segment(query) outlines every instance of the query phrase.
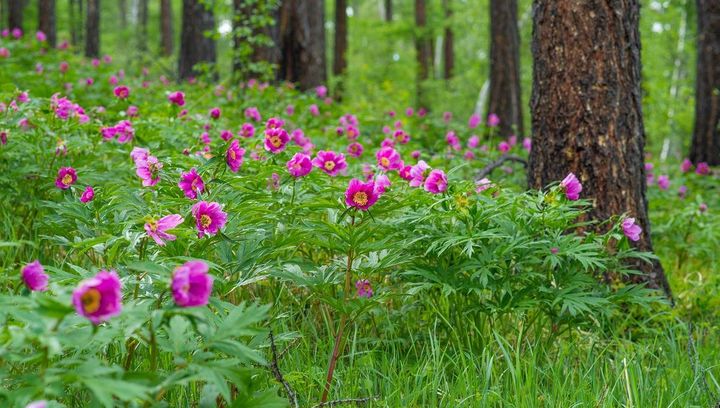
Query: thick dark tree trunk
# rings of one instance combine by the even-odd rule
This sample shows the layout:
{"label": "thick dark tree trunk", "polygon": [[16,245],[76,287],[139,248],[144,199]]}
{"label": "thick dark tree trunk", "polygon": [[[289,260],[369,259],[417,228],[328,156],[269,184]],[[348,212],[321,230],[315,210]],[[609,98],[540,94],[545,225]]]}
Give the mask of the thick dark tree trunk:
{"label": "thick dark tree trunk", "polygon": [[81,32],[82,28],[82,0],[69,0],[69,5],[68,9],[69,15],[69,19],[70,41],[73,46],[77,46],[82,43],[82,36]]}
{"label": "thick dark tree trunk", "polygon": [[139,26],[137,36],[138,34],[138,50],[141,53],[146,52],[148,49],[147,41],[148,37],[148,0],[139,0],[138,9],[138,22]]}
{"label": "thick dark tree trunk", "polygon": [[160,14],[161,36],[161,51],[163,56],[171,56],[173,53],[173,23],[172,4],[171,0],[160,0]]}
{"label": "thick dark tree trunk", "polygon": [[445,25],[443,46],[444,66],[444,78],[447,80],[451,79],[453,75],[454,65],[454,39],[451,21],[452,15],[452,7],[451,0],[443,0],[443,5],[445,12]]}
{"label": "thick dark tree trunk", "polygon": [[423,85],[423,81],[427,80],[429,77],[431,57],[431,50],[430,37],[427,32],[427,21],[425,0],[415,0],[415,20],[417,33],[415,40],[417,67],[416,90],[416,97],[418,106],[425,107],[425,102],[422,89]]}
{"label": "thick dark tree trunk", "polygon": [[519,39],[517,13],[517,0],[490,0],[491,37],[490,54],[490,84],[488,112],[496,114],[500,118],[499,132],[501,137],[506,137],[515,132],[523,134],[523,124],[520,83],[520,72]]}
{"label": "thick dark tree trunk", "polygon": [[50,47],[56,47],[56,4],[55,0],[39,0],[38,5],[38,30],[46,34],[48,43]]}
{"label": "thick dark tree trunk", "polygon": [[287,0],[282,2],[279,15],[279,42],[281,53],[278,72],[278,79],[297,83],[300,89],[305,90],[325,84],[327,76],[325,51],[324,0]]}
{"label": "thick dark tree trunk", "polygon": [[690,152],[690,160],[695,163],[704,162],[713,165],[720,165],[720,0],[697,0],[698,30],[697,58],[696,98],[694,130]]}
{"label": "thick dark tree trunk", "polygon": [[348,42],[347,11],[346,13],[347,4],[347,0],[335,0],[335,26],[334,49],[333,74],[338,76],[343,74],[347,66],[347,61],[346,57]]}
{"label": "thick dark tree trunk", "polygon": [[392,22],[393,18],[393,5],[392,0],[384,0],[385,17],[385,21],[388,22]]}
{"label": "thick dark tree trunk", "polygon": [[[279,29],[280,29],[280,9],[274,5],[270,0],[261,0],[252,5],[248,5],[245,0],[234,0],[234,32],[251,26],[253,32],[252,36],[256,37],[261,35],[266,37],[273,44],[269,45],[258,45],[253,47],[251,60],[254,62],[266,62],[272,64],[279,64],[282,46]],[[263,15],[268,12],[274,23],[268,25],[258,26],[252,22],[254,16]],[[234,47],[237,52],[246,39],[241,36],[234,36]],[[237,72],[242,71],[242,61],[237,57],[233,63],[233,70]]]}
{"label": "thick dark tree trunk", "polygon": [[[644,135],[641,98],[641,72],[638,0],[619,0],[615,1],[589,0],[576,1],[536,0],[534,4],[534,23],[532,48],[534,65],[531,109],[532,115],[533,144],[529,160],[528,179],[531,187],[541,188],[552,182],[561,180],[571,171],[583,182],[583,196],[594,201],[589,217],[599,220],[626,213],[643,227],[643,235],[635,246],[641,250],[652,251],[645,193],[646,185],[644,166]],[[645,273],[634,278],[648,283],[650,287],[662,289],[670,296],[670,288],[661,265],[656,261],[653,265],[643,263],[635,266]]]}
{"label": "thick dark tree trunk", "polygon": [[24,30],[23,23],[23,18],[25,2],[24,0],[8,0],[8,27],[12,29],[15,28],[19,28]]}
{"label": "thick dark tree trunk", "polygon": [[99,57],[100,53],[100,0],[87,0],[86,28],[85,51],[85,55],[88,57]]}
{"label": "thick dark tree trunk", "polygon": [[181,38],[180,54],[178,63],[179,79],[186,79],[200,73],[194,69],[195,65],[201,63],[215,63],[216,59],[216,46],[214,40],[205,36],[205,31],[210,31],[214,29],[214,17],[212,9],[207,9],[201,0],[183,0],[183,20]]}

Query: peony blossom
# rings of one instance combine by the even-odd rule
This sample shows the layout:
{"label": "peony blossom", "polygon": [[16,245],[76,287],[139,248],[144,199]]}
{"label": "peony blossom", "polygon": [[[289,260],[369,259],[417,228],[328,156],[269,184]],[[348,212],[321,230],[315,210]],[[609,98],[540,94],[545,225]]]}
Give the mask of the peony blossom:
{"label": "peony blossom", "polygon": [[121,301],[122,303],[121,283],[118,276],[114,270],[106,271],[102,270],[93,277],[82,281],[73,292],[72,297],[72,301],[77,313],[89,319],[92,323],[96,325],[105,321],[112,317],[120,314],[122,308]]}
{"label": "peony blossom", "polygon": [[152,219],[143,225],[148,236],[154,240],[159,246],[164,246],[165,244],[164,240],[173,241],[176,239],[176,235],[168,234],[166,231],[174,228],[184,222],[184,218],[178,214],[171,214],[156,220]]}
{"label": "peony blossom", "polygon": [[227,221],[227,216],[218,202],[211,202],[201,201],[192,206],[192,213],[195,218],[199,237],[201,238],[207,234],[211,236],[216,234],[221,229],[224,227]]}
{"label": "peony blossom", "polygon": [[440,170],[436,169],[431,171],[425,180],[424,187],[425,190],[433,194],[437,194],[445,192],[448,184],[446,174]]}
{"label": "peony blossom", "polygon": [[499,125],[500,123],[500,119],[496,114],[492,113],[491,112],[488,116],[488,121],[487,123],[489,127],[495,127]]}
{"label": "peony blossom", "polygon": [[232,172],[238,172],[239,168],[242,166],[245,152],[245,149],[241,148],[238,140],[233,140],[230,145],[226,153],[226,161]]}
{"label": "peony blossom", "polygon": [[160,171],[164,165],[159,162],[157,158],[153,156],[148,156],[144,159],[136,160],[136,175],[141,178],[143,187],[148,187],[156,185],[160,179]]}
{"label": "peony blossom", "polygon": [[309,108],[309,111],[312,116],[318,116],[320,112],[319,109],[319,108],[316,104],[312,104]]}
{"label": "peony blossom", "polygon": [[425,180],[431,169],[428,164],[424,160],[420,160],[417,164],[411,167],[409,174],[411,178],[409,183],[411,187],[419,187],[424,185]]}
{"label": "peony blossom", "polygon": [[209,116],[213,119],[219,119],[221,115],[221,113],[220,108],[216,107],[213,107],[209,112]]}
{"label": "peony blossom", "polygon": [[332,151],[319,151],[316,156],[312,161],[312,164],[331,176],[336,176],[340,172],[347,168],[347,164],[344,155],[341,153],[336,153]]}
{"label": "peony blossom", "polygon": [[204,183],[201,177],[197,172],[197,171],[194,167],[188,172],[181,173],[181,177],[180,181],[178,185],[182,190],[186,197],[190,199],[196,199],[198,194],[204,191]]}
{"label": "peony blossom", "polygon": [[670,182],[669,177],[666,175],[662,175],[658,177],[657,182],[658,185],[660,189],[665,190],[669,188]]}
{"label": "peony blossom", "polygon": [[77,177],[76,170],[71,167],[63,167],[58,170],[58,174],[55,183],[56,187],[63,189],[67,189],[77,181]]}
{"label": "peony blossom", "polygon": [[364,150],[362,145],[361,144],[357,142],[353,142],[348,146],[347,151],[349,155],[356,158],[361,157]]}
{"label": "peony blossom", "polygon": [[642,228],[635,223],[635,218],[626,218],[621,224],[623,232],[626,237],[632,241],[638,241],[642,232]]}
{"label": "peony blossom", "polygon": [[706,175],[710,174],[710,168],[707,162],[701,162],[697,164],[696,170],[696,174],[702,175]]}
{"label": "peony blossom", "polygon": [[391,182],[388,176],[384,174],[376,176],[374,181],[375,185],[375,191],[378,196],[379,197],[383,195],[391,185]]}
{"label": "peony blossom", "polygon": [[468,120],[468,126],[471,130],[472,129],[476,128],[481,122],[481,118],[479,114],[475,113],[473,114],[472,114]]}
{"label": "peony blossom", "polygon": [[345,198],[346,204],[359,210],[366,211],[377,202],[378,196],[375,189],[375,183],[371,181],[363,183],[363,182],[357,179],[352,179],[349,183],[347,190],[346,188]]}
{"label": "peony blossom", "polygon": [[86,203],[92,201],[94,198],[94,194],[95,196],[94,190],[92,186],[86,186],[86,187],[82,194],[80,198],[81,203]]}
{"label": "peony blossom", "polygon": [[681,165],[681,171],[684,173],[688,172],[693,169],[693,164],[688,158],[684,159]]}
{"label": "peony blossom", "polygon": [[184,106],[185,104],[185,94],[180,91],[176,91],[171,93],[168,95],[168,101],[172,104],[174,104],[180,107]]}
{"label": "peony blossom", "polygon": [[48,288],[48,276],[45,272],[43,267],[38,260],[36,260],[22,267],[22,280],[30,291],[46,291]]}
{"label": "peony blossom", "polygon": [[280,153],[285,149],[287,144],[290,139],[288,133],[284,129],[280,128],[273,128],[265,130],[265,137],[264,146],[265,150],[274,154]]}
{"label": "peony blossom", "polygon": [[560,186],[564,189],[567,199],[574,201],[579,199],[580,193],[582,190],[582,185],[577,178],[573,173],[570,173],[561,181]]}
{"label": "peony blossom", "polygon": [[292,176],[296,178],[303,177],[310,173],[312,169],[312,163],[310,158],[308,155],[301,153],[296,153],[287,163],[287,167],[288,171]]}
{"label": "peony blossom", "polygon": [[476,193],[480,193],[493,187],[494,187],[494,184],[488,178],[484,178],[482,179],[477,181],[476,184]]}
{"label": "peony blossom", "polygon": [[524,138],[522,143],[523,149],[524,149],[529,152],[531,151],[532,146],[532,142],[530,138],[526,137],[527,138]]}
{"label": "peony blossom", "polygon": [[114,92],[115,96],[119,99],[125,99],[129,97],[130,91],[128,87],[126,86],[119,86],[114,88]]}
{"label": "peony blossom", "polygon": [[403,167],[403,163],[399,153],[395,149],[391,147],[385,147],[378,151],[376,155],[377,162],[380,167],[386,171],[399,170]]}
{"label": "peony blossom", "polygon": [[371,285],[369,281],[365,279],[361,279],[356,282],[357,297],[367,298],[371,298],[374,292]]}
{"label": "peony blossom", "polygon": [[261,116],[257,108],[255,107],[250,107],[245,109],[244,114],[246,118],[254,121],[259,122],[262,120]]}
{"label": "peony blossom", "polygon": [[509,151],[511,147],[510,144],[505,141],[501,141],[498,146],[498,150],[503,153],[503,154],[508,152]]}
{"label": "peony blossom", "polygon": [[255,134],[255,129],[253,125],[249,123],[244,123],[241,128],[241,131],[239,132],[239,136],[246,138],[252,138]]}
{"label": "peony blossom", "polygon": [[213,286],[213,278],[208,273],[209,268],[206,262],[200,261],[189,261],[177,268],[176,268],[172,275],[171,287],[173,298],[176,304],[181,307],[194,307],[207,305]]}

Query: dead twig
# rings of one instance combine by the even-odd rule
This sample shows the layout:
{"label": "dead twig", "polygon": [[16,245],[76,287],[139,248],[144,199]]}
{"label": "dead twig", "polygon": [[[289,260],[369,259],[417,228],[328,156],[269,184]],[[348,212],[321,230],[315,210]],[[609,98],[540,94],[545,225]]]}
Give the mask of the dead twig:
{"label": "dead twig", "polygon": [[353,404],[359,406],[366,404],[371,401],[377,399],[377,397],[373,396],[372,397],[358,398],[352,398],[342,399],[324,402],[314,406],[313,408],[330,407],[348,404]]}
{"label": "dead twig", "polygon": [[479,171],[476,177],[476,180],[480,180],[486,177],[492,173],[496,169],[501,166],[506,162],[517,162],[523,164],[523,166],[527,168],[528,162],[524,158],[514,155],[503,155],[497,159],[489,164]]}
{"label": "dead twig", "polygon": [[284,378],[279,368],[278,363],[278,356],[273,334],[271,330],[269,333],[270,347],[271,347],[272,359],[268,367],[277,381],[282,384],[287,394],[289,402],[291,407],[296,408],[300,408],[297,399],[297,395],[288,382]]}

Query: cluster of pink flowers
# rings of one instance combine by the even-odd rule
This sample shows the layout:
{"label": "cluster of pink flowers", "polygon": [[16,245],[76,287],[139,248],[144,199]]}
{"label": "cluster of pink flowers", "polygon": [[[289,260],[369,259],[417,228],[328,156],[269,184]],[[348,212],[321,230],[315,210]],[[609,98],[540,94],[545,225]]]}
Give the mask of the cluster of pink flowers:
{"label": "cluster of pink flowers", "polygon": [[415,187],[423,186],[425,190],[433,194],[437,194],[445,192],[448,186],[447,176],[442,170],[436,169],[431,169],[429,165],[424,160],[420,160],[417,164],[411,167],[408,172],[410,178],[409,182],[410,186]]}
{"label": "cluster of pink flowers", "polygon": [[55,113],[56,117],[62,120],[67,120],[71,118],[78,118],[79,123],[85,123],[89,121],[89,117],[85,114],[85,110],[79,105],[72,102],[68,99],[64,97],[60,97],[57,93],[51,96],[51,108]]}
{"label": "cluster of pink flowers", "polygon": [[100,129],[101,135],[105,141],[109,141],[116,138],[119,143],[125,143],[131,140],[134,136],[135,132],[131,122],[126,120],[122,120],[114,126],[106,127]]}

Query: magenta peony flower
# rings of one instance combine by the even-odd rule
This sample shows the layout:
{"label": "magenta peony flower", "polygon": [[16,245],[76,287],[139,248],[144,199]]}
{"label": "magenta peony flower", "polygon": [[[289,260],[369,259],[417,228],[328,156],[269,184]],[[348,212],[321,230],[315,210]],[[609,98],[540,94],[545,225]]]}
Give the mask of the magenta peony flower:
{"label": "magenta peony flower", "polygon": [[670,184],[669,176],[665,175],[662,175],[658,177],[657,182],[660,189],[664,190],[668,189],[668,188]]}
{"label": "magenta peony flower", "polygon": [[0,132],[0,143],[1,145],[5,145],[7,144],[7,140],[8,132],[4,130],[3,130],[1,131]]}
{"label": "magenta peony flower", "polygon": [[473,135],[468,139],[467,146],[467,147],[473,149],[478,147],[479,145],[480,140],[478,136],[477,135]]}
{"label": "magenta peony flower", "polygon": [[36,33],[36,37],[37,41],[42,43],[43,42],[47,41],[47,37],[45,33],[42,31],[37,31]]}
{"label": "magenta peony flower", "polygon": [[433,194],[438,194],[446,191],[448,183],[447,182],[447,178],[444,172],[440,170],[436,169],[430,172],[425,181],[424,185],[424,189],[429,192]]}
{"label": "magenta peony flower", "polygon": [[92,201],[94,198],[94,190],[92,186],[86,186],[86,187],[82,194],[80,198],[81,203],[86,203]]}
{"label": "magenta peony flower", "polygon": [[108,271],[102,270],[93,277],[80,282],[77,288],[73,291],[72,300],[77,313],[89,319],[92,323],[96,325],[105,321],[112,317],[120,314],[122,307],[121,303],[122,299],[121,287],[121,283],[118,276],[114,270]]}
{"label": "magenta peony flower", "polygon": [[354,142],[349,145],[347,149],[348,154],[353,157],[357,157],[355,158],[361,157],[364,150],[363,146],[359,143],[358,142]]}
{"label": "magenta peony flower", "polygon": [[261,116],[257,108],[255,107],[250,107],[246,109],[245,108],[244,114],[246,118],[254,121],[259,122],[262,120]]}
{"label": "magenta peony flower", "polygon": [[697,164],[696,170],[696,174],[703,175],[708,175],[710,172],[710,168],[707,162],[701,162]]}
{"label": "magenta peony flower", "polygon": [[152,238],[159,246],[164,246],[165,244],[164,240],[173,241],[176,239],[176,235],[168,234],[166,231],[174,228],[184,222],[184,218],[178,214],[173,214],[163,217],[158,220],[150,220],[143,226],[148,236]]}
{"label": "magenta peony flower", "polygon": [[460,142],[459,139],[454,131],[449,131],[446,135],[446,142],[456,150],[459,150],[460,146]]}
{"label": "magenta peony flower", "polygon": [[505,141],[503,141],[499,143],[498,147],[499,151],[503,153],[507,153],[510,149],[511,148],[510,144]]}
{"label": "magenta peony flower", "polygon": [[484,178],[482,179],[477,181],[476,184],[476,193],[480,193],[493,187],[494,187],[494,184],[488,178]]}
{"label": "magenta peony flower", "polygon": [[686,196],[688,190],[687,186],[683,185],[678,188],[678,194],[679,198],[684,199]]}
{"label": "magenta peony flower", "polygon": [[144,159],[140,159],[135,162],[136,166],[136,174],[141,178],[143,186],[147,187],[156,185],[160,179],[160,171],[164,165],[159,162],[157,158],[153,156],[148,156]]}
{"label": "magenta peony flower", "polygon": [[289,116],[293,116],[295,111],[295,107],[292,105],[288,105],[286,108],[286,114]]}
{"label": "magenta peony flower", "polygon": [[414,109],[412,107],[408,107],[407,109],[406,107],[405,113],[407,117],[410,117],[414,115]]}
{"label": "magenta peony flower", "polygon": [[0,57],[4,58],[8,58],[10,56],[10,52],[7,48],[3,47],[1,48],[0,49]]}
{"label": "magenta peony flower", "polygon": [[396,170],[400,170],[403,166],[402,160],[399,153],[395,149],[391,147],[385,147],[378,151],[376,155],[377,162],[380,167],[386,171]]}
{"label": "magenta peony flower", "polygon": [[319,86],[315,88],[315,89],[317,97],[323,99],[321,98],[325,98],[327,95],[328,90],[326,86],[322,85]]}
{"label": "magenta peony flower", "polygon": [[347,168],[347,164],[344,155],[341,153],[336,153],[332,151],[319,151],[316,157],[312,160],[312,164],[331,176],[336,176],[340,172]]}
{"label": "magenta peony flower", "polygon": [[36,260],[22,267],[22,277],[23,281],[29,290],[34,291],[46,291],[48,287],[48,275],[44,271],[43,267],[38,260]]}
{"label": "magenta peony flower", "polygon": [[443,114],[443,120],[445,123],[449,123],[451,121],[452,117],[452,113],[447,111],[446,110]]}
{"label": "magenta peony flower", "polygon": [[220,108],[216,107],[213,107],[209,112],[209,116],[213,119],[219,119],[221,115],[221,113]]}
{"label": "magenta peony flower", "polygon": [[142,160],[146,160],[149,156],[149,151],[146,149],[138,147],[134,147],[130,154],[130,155],[132,159],[135,163],[137,166],[138,161]]}
{"label": "magenta peony flower", "polygon": [[207,305],[213,286],[213,278],[208,273],[209,268],[206,262],[200,261],[189,261],[175,269],[172,276],[171,287],[173,297],[176,304],[181,307],[194,307]]}
{"label": "magenta peony flower", "polygon": [[283,127],[284,125],[284,121],[278,118],[272,117],[265,123],[266,129],[278,129]]}
{"label": "magenta peony flower", "polygon": [[411,178],[409,183],[411,187],[419,187],[423,185],[427,176],[430,172],[430,168],[428,164],[424,161],[420,160],[417,164],[411,167],[409,174]]}
{"label": "magenta peony flower", "polygon": [[500,123],[500,118],[495,114],[494,113],[490,113],[488,116],[488,123],[487,123],[489,127],[495,127],[499,125]]}
{"label": "magenta peony flower", "polygon": [[22,29],[17,27],[16,27],[11,30],[11,32],[12,36],[16,39],[18,39],[22,37],[23,33]]}
{"label": "magenta peony flower", "polygon": [[319,109],[319,108],[316,104],[312,104],[309,108],[309,111],[312,116],[318,116],[320,112]]}
{"label": "magenta peony flower", "polygon": [[292,176],[296,178],[303,177],[310,173],[312,169],[312,163],[310,158],[308,155],[301,153],[296,153],[287,163],[287,168],[289,172]]}
{"label": "magenta peony flower", "polygon": [[126,86],[119,86],[114,88],[114,93],[117,98],[121,99],[125,99],[129,97],[130,91],[128,87]]}
{"label": "magenta peony flower", "polygon": [[287,144],[290,139],[288,133],[284,129],[280,128],[273,128],[265,130],[265,139],[264,144],[265,150],[274,154],[280,153],[285,149]]}
{"label": "magenta peony flower", "polygon": [[181,177],[180,181],[178,185],[183,191],[186,197],[190,199],[197,199],[197,194],[204,191],[204,183],[201,177],[197,172],[197,171],[194,167],[188,172],[181,173]]}
{"label": "magenta peony flower", "polygon": [[580,193],[582,190],[582,185],[577,178],[573,173],[569,173],[560,183],[561,187],[564,189],[567,199],[574,201],[579,199]]}
{"label": "magenta peony flower", "polygon": [[401,129],[398,129],[393,132],[393,137],[398,143],[403,144],[407,144],[410,140],[410,134]]}
{"label": "magenta peony flower", "polygon": [[375,191],[378,196],[379,197],[383,195],[387,190],[387,188],[391,186],[391,183],[388,176],[384,174],[383,174],[376,176],[374,181],[375,185]]}
{"label": "magenta peony flower", "polygon": [[245,152],[245,149],[241,148],[238,140],[233,140],[230,145],[226,153],[226,161],[232,172],[237,172],[242,165]]}
{"label": "magenta peony flower", "polygon": [[471,130],[472,129],[476,128],[481,122],[481,118],[479,114],[475,113],[473,113],[468,120],[468,126]]}
{"label": "magenta peony flower", "polygon": [[176,91],[169,94],[168,97],[169,102],[178,106],[181,107],[185,105],[185,95],[182,91]]}
{"label": "magenta peony flower", "polygon": [[373,290],[371,285],[369,281],[365,279],[361,279],[356,282],[357,297],[368,298],[373,297]]}
{"label": "magenta peony flower", "polygon": [[529,152],[530,152],[532,146],[532,142],[530,138],[527,137],[523,139],[522,145],[525,150]]}
{"label": "magenta peony flower", "polygon": [[222,130],[220,136],[224,141],[228,141],[233,138],[233,133],[229,130]]}
{"label": "magenta peony flower", "polygon": [[71,167],[63,167],[59,169],[57,177],[55,183],[56,187],[63,189],[67,189],[77,181],[77,177],[76,170]]}
{"label": "magenta peony flower", "polygon": [[357,179],[352,179],[349,184],[345,194],[346,202],[347,205],[354,208],[365,211],[377,202],[378,196],[375,190],[375,183],[371,181],[364,183]]}
{"label": "magenta peony flower", "polygon": [[403,179],[408,181],[412,180],[412,177],[410,173],[412,166],[406,164],[403,168],[398,171],[399,176]]}
{"label": "magenta peony flower", "polygon": [[635,218],[626,218],[622,223],[622,229],[625,236],[629,239],[633,241],[638,241],[640,238],[640,234],[642,233],[642,229],[639,225],[635,224]]}
{"label": "magenta peony flower", "polygon": [[681,171],[684,173],[688,172],[693,169],[693,164],[688,158],[684,159],[681,165]]}
{"label": "magenta peony flower", "polygon": [[204,201],[201,201],[192,206],[192,213],[196,220],[196,226],[198,230],[198,236],[201,238],[207,234],[211,236],[216,234],[226,224],[227,218],[227,214],[222,211],[222,207],[216,202],[209,203]]}
{"label": "magenta peony flower", "polygon": [[139,108],[137,106],[131,105],[127,108],[126,113],[128,117],[137,117],[138,115]]}
{"label": "magenta peony flower", "polygon": [[255,134],[255,129],[253,125],[249,123],[244,123],[242,126],[241,131],[239,135],[245,138],[252,138]]}

